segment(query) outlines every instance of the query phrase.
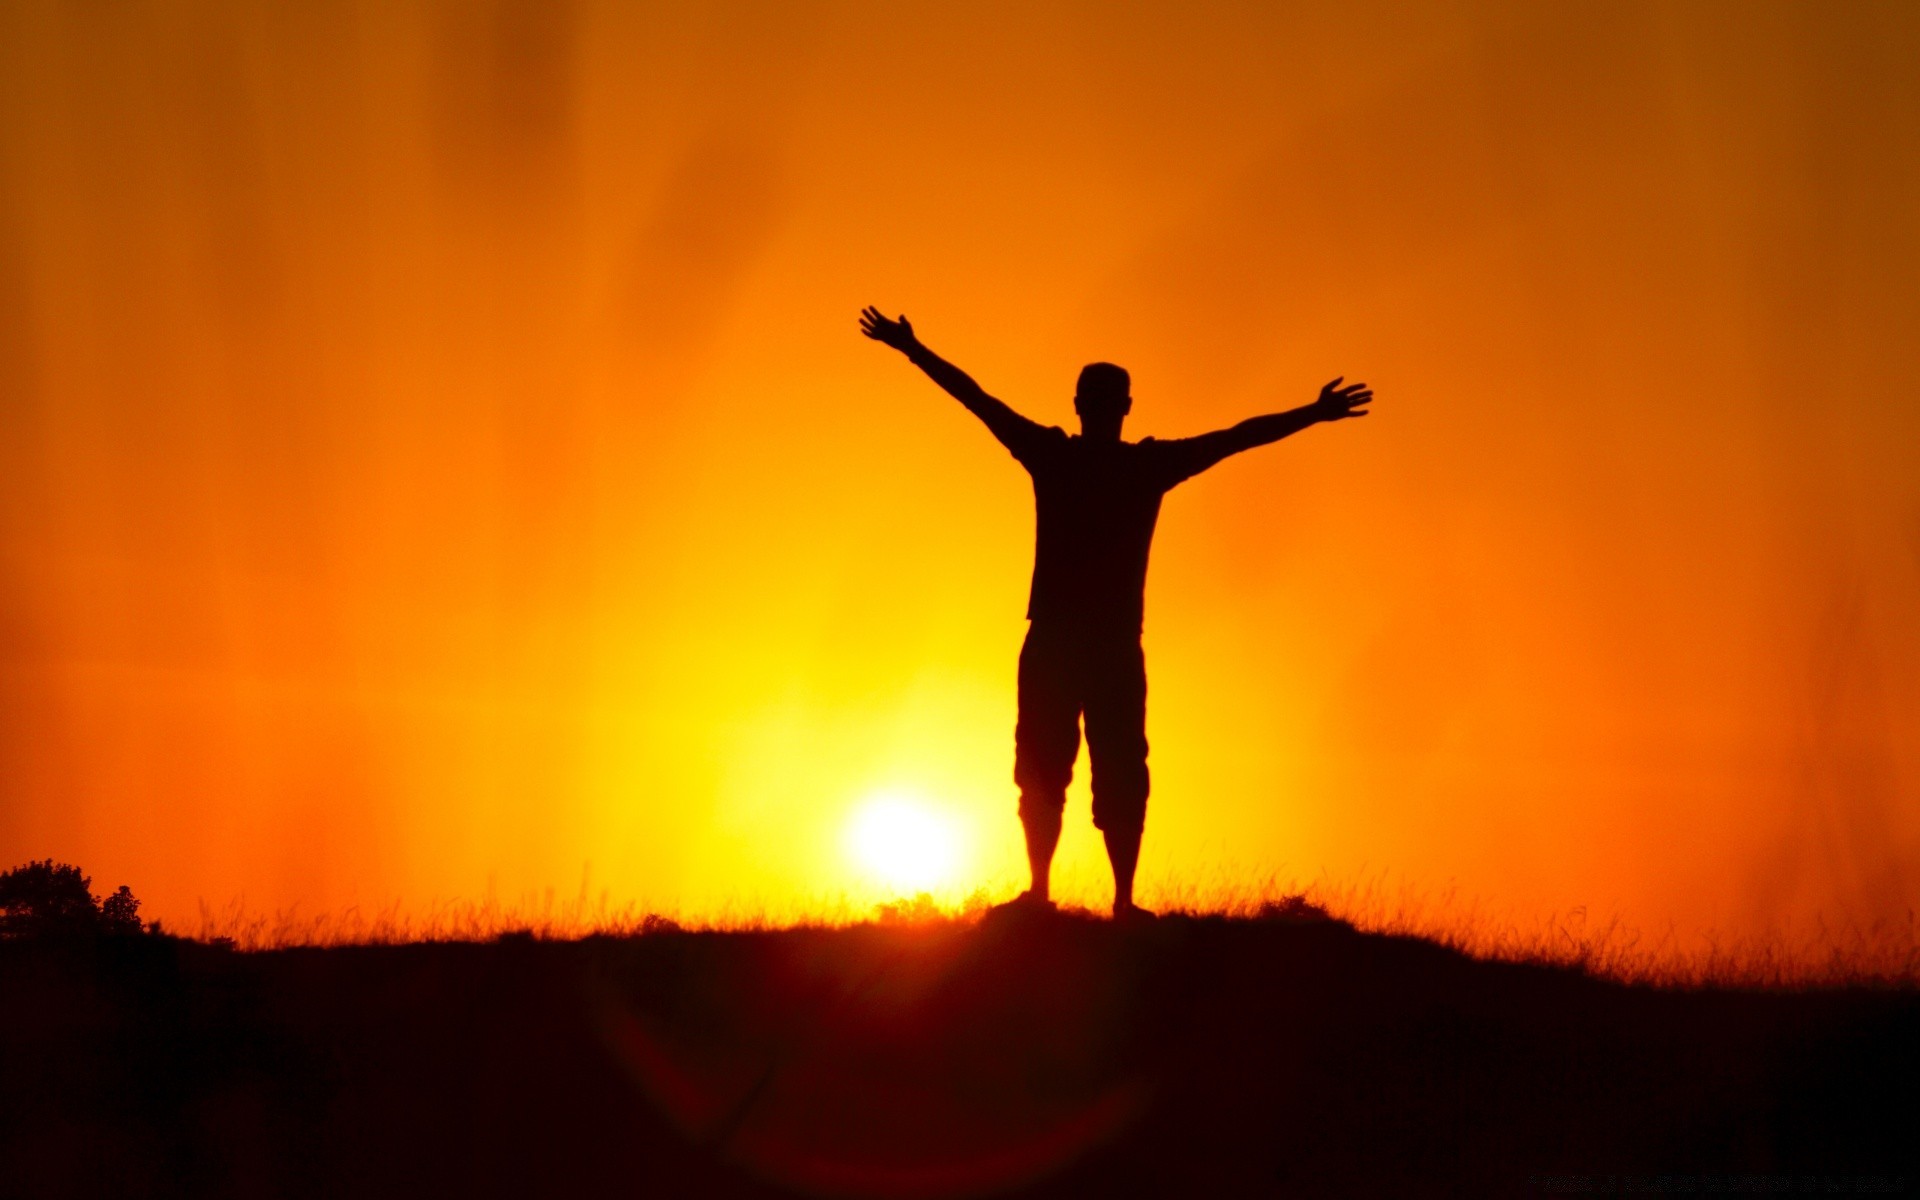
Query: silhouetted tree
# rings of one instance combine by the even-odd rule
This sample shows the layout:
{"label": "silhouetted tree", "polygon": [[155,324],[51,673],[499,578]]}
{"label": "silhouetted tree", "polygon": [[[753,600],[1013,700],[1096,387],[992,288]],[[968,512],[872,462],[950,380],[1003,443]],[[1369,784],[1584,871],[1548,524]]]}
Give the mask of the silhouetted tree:
{"label": "silhouetted tree", "polygon": [[118,890],[101,902],[99,914],[101,931],[110,935],[130,936],[142,933],[142,925],[138,915],[139,901],[126,885],[121,885]]}
{"label": "silhouetted tree", "polygon": [[124,884],[103,903],[97,902],[90,890],[91,879],[74,866],[48,860],[27,863],[0,874],[0,937],[33,937],[99,934],[138,934],[143,930],[138,917],[139,901]]}

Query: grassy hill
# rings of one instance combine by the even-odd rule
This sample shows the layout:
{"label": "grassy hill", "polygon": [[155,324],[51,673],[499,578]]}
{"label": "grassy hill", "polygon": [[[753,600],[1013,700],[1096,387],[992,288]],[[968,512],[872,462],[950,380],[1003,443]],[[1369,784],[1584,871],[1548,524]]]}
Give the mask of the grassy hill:
{"label": "grassy hill", "polygon": [[1537,1195],[1641,1191],[1870,1190],[1920,1187],[1920,996],[1910,990],[1664,990],[1605,982],[1567,969],[1476,961],[1422,940],[1363,934],[1333,920],[1168,919],[1140,929],[1064,917],[747,932],[296,949],[246,953],[159,937],[0,946],[0,1191],[31,1196],[176,1194],[200,1196],[641,1195]]}

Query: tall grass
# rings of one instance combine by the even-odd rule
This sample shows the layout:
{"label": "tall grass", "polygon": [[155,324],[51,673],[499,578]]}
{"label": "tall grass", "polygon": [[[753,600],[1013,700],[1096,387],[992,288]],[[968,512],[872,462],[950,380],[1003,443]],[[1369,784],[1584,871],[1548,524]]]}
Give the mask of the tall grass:
{"label": "tall grass", "polygon": [[1449,888],[1437,892],[1392,884],[1383,878],[1357,884],[1323,881],[1304,889],[1307,898],[1363,931],[1428,939],[1482,960],[1565,967],[1619,982],[1675,987],[1797,988],[1855,986],[1920,987],[1920,927],[1911,908],[1899,920],[1833,921],[1818,919],[1803,927],[1786,926],[1732,937],[1711,929],[1684,931],[1671,924],[1650,932],[1612,915],[1596,916],[1583,907],[1535,915],[1497,909]]}
{"label": "tall grass", "polygon": [[[1685,936],[1671,926],[1651,936],[1614,918],[1593,919],[1584,908],[1533,916],[1497,910],[1451,889],[1436,891],[1394,883],[1383,876],[1357,882],[1322,879],[1303,885],[1272,875],[1256,882],[1159,880],[1142,889],[1145,902],[1166,914],[1235,920],[1340,920],[1363,932],[1428,939],[1480,960],[1564,967],[1618,982],[1674,987],[1798,988],[1843,986],[1920,987],[1920,929],[1911,910],[1902,921],[1825,923],[1734,939],[1701,930]],[[202,904],[197,938],[248,950],[435,942],[483,942],[505,937],[570,940],[593,935],[636,936],[683,929],[736,932],[845,927],[874,922],[902,925],[977,921],[1000,896],[983,889],[944,902],[926,894],[875,905],[838,893],[775,904],[749,898],[721,909],[658,913],[585,888],[564,898],[551,890],[514,901],[455,899],[412,908],[396,903],[319,912],[288,909],[263,914],[238,900],[218,909]],[[1068,912],[1091,898],[1067,895]]]}

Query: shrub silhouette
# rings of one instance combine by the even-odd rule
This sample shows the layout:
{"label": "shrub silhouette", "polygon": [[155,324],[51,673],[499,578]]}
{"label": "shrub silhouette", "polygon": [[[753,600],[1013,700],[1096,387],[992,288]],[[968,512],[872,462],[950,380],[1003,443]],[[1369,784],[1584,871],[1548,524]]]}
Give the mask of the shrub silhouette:
{"label": "shrub silhouette", "polygon": [[142,925],[138,916],[139,901],[131,892],[129,886],[122,884],[118,890],[100,903],[99,916],[101,931],[110,935],[139,935],[142,931]]}
{"label": "shrub silhouette", "polygon": [[27,863],[0,874],[0,937],[57,937],[95,934],[132,935],[143,932],[138,916],[139,901],[125,884],[103,902],[97,902],[90,890],[91,879],[74,866],[47,860]]}
{"label": "shrub silhouette", "polygon": [[1349,926],[1349,923],[1334,916],[1324,907],[1309,900],[1302,894],[1293,894],[1276,901],[1270,900],[1261,906],[1257,916],[1262,920],[1298,923],[1332,923]]}

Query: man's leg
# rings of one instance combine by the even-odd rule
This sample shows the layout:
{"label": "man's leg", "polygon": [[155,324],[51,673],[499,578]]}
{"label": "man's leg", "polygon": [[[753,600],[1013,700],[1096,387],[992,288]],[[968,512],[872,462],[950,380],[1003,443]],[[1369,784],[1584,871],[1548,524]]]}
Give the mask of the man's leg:
{"label": "man's leg", "polygon": [[1030,886],[1027,894],[1036,900],[1050,900],[1050,868],[1062,830],[1064,797],[1057,801],[1035,801],[1024,790],[1021,799],[1021,817],[1030,871]]}
{"label": "man's leg", "polygon": [[1109,857],[1114,879],[1114,912],[1118,915],[1138,907],[1133,902],[1133,888],[1144,825],[1136,825],[1125,829],[1105,828],[1102,832]]}
{"label": "man's leg", "polygon": [[1145,731],[1146,684],[1143,654],[1137,637],[1116,639],[1093,650],[1087,667],[1090,684],[1086,701],[1086,729],[1092,768],[1094,823],[1103,833],[1114,877],[1114,912],[1117,917],[1139,912],[1133,902],[1133,889],[1150,786]]}
{"label": "man's leg", "polygon": [[1073,684],[1070,659],[1060,642],[1031,626],[1019,659],[1015,778],[1020,790],[1020,811],[1032,879],[1028,895],[1038,901],[1050,899],[1050,868],[1060,835],[1065,797],[1079,747],[1079,698]]}

